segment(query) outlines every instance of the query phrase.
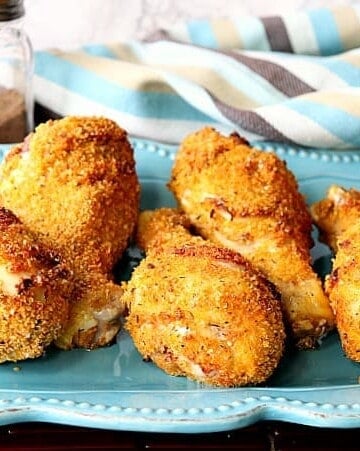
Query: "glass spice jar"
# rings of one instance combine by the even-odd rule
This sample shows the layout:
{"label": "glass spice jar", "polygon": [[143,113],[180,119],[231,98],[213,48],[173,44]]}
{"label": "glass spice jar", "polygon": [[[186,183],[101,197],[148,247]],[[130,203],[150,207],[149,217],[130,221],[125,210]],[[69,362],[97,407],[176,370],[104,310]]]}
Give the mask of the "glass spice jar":
{"label": "glass spice jar", "polygon": [[24,9],[23,0],[0,0],[0,143],[13,143],[22,141],[33,127],[33,116],[34,104],[32,87],[33,69],[33,56],[32,47],[29,39],[22,27],[25,13]]}

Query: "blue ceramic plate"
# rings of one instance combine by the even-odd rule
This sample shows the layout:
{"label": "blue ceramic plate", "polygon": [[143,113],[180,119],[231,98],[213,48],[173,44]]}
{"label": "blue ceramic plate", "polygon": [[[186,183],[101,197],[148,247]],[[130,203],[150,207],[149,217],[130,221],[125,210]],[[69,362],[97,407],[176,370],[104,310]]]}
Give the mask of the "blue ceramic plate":
{"label": "blue ceramic plate", "polygon": [[[84,350],[62,351],[50,348],[45,356],[36,360],[0,365],[0,424],[30,421],[41,421],[117,430],[174,432],[191,433],[223,431],[245,426],[263,419],[279,420],[325,427],[351,428],[360,427],[360,366],[344,357],[336,332],[324,339],[320,348],[312,351],[296,351],[285,357],[273,377],[263,386],[255,388],[221,389],[210,388],[181,377],[168,376],[153,364],[144,362],[134,347],[130,337],[121,331],[116,342],[111,346],[89,352]],[[310,203],[322,198],[331,182],[360,189],[360,152],[313,151],[306,149],[260,144],[264,152],[274,148],[278,155],[285,160],[297,176],[302,191]],[[134,139],[138,173],[142,184],[142,207],[151,208],[174,205],[174,200],[166,187],[176,148],[143,140]],[[317,270],[323,275],[330,270],[330,253],[327,247],[317,243],[313,250],[314,263]],[[128,277],[132,264],[137,258],[136,251],[130,249],[124,262],[122,278]]]}

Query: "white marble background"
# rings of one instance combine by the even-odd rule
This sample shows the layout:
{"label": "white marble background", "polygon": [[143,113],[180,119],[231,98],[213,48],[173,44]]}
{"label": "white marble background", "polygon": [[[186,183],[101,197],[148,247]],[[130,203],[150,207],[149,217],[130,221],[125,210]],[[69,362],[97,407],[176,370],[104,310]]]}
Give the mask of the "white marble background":
{"label": "white marble background", "polygon": [[360,0],[179,0],[25,0],[26,15],[25,20],[25,28],[31,39],[36,50],[52,47],[70,49],[89,43],[101,43],[130,40],[143,37],[159,28],[192,18],[229,17],[250,14],[262,16],[286,13],[300,9],[343,4],[358,4]]}

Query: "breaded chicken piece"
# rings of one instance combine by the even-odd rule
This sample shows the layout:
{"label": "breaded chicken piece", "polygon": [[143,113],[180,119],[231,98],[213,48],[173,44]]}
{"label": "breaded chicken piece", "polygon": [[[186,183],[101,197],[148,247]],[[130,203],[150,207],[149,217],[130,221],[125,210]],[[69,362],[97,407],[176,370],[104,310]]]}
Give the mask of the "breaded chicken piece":
{"label": "breaded chicken piece", "polygon": [[282,295],[284,311],[294,339],[299,348],[312,348],[334,325],[334,318],[320,279],[312,269],[310,251],[313,242],[311,236],[312,220],[303,197],[300,193],[294,176],[283,161],[275,154],[252,148],[235,133],[227,137],[210,128],[206,128],[190,135],[183,141],[176,156],[169,185],[181,208],[188,216],[191,222],[202,236],[218,244],[240,253],[248,259],[275,285]]}
{"label": "breaded chicken piece", "polygon": [[321,231],[322,236],[336,252],[331,273],[326,277],[325,288],[335,314],[336,322],[343,349],[348,358],[360,363],[360,192],[354,189],[347,190],[334,184],[328,189],[327,197],[311,206],[311,211],[315,220]]}
{"label": "breaded chicken piece", "polygon": [[274,287],[240,255],[230,250],[218,247],[198,237],[193,237],[184,227],[188,220],[173,209],[160,209],[152,212],[148,211],[140,215],[138,241],[146,250],[146,257],[134,271],[130,280],[125,286],[124,300],[129,310],[125,326],[130,333],[137,348],[145,359],[150,359],[169,375],[186,376],[190,379],[214,386],[229,387],[260,383],[269,378],[276,368],[283,354],[285,335],[279,296]]}
{"label": "breaded chicken piece", "polygon": [[56,342],[59,347],[66,349],[76,346],[91,348],[107,344],[119,331],[122,308],[120,287],[112,283],[111,270],[127,245],[136,225],[139,207],[139,186],[132,149],[125,131],[112,121],[101,117],[67,117],[40,125],[24,142],[11,150],[0,168],[0,198],[5,206],[13,210],[30,230],[34,232],[44,244],[53,246],[71,268],[78,280],[72,297],[70,319],[65,329]]}
{"label": "breaded chicken piece", "polygon": [[8,210],[0,207],[0,354],[0,363],[7,361],[15,361],[38,357],[42,355],[47,347],[58,337],[67,321],[69,312],[69,291],[71,287],[71,273],[66,269],[57,256],[40,244],[18,219]]}
{"label": "breaded chicken piece", "polygon": [[159,208],[156,210],[146,210],[141,212],[137,226],[135,240],[139,248],[148,253],[152,247],[156,251],[169,242],[178,245],[184,244],[190,241],[194,243],[196,241],[200,244],[204,244],[204,240],[200,236],[191,235],[190,229],[191,224],[187,216],[179,210],[171,208]]}
{"label": "breaded chicken piece", "polygon": [[320,238],[335,251],[337,250],[337,239],[342,233],[359,220],[360,212],[360,192],[354,189],[347,190],[340,186],[334,184],[328,188],[326,197],[310,206],[310,211],[313,218],[320,231]]}

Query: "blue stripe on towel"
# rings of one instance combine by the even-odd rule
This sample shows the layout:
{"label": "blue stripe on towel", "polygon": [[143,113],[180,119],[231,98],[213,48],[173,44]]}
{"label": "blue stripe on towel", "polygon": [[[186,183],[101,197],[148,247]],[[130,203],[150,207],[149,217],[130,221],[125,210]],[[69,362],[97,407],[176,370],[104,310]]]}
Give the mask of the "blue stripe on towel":
{"label": "blue stripe on towel", "polygon": [[[337,56],[331,56],[325,57],[310,55],[301,55],[301,60],[306,63],[309,62],[324,67],[332,72],[351,86],[360,87],[360,71],[359,67]],[[288,60],[291,62],[300,60],[298,55],[276,52],[271,52],[278,57],[278,61],[273,61],[278,64],[283,65],[286,69],[286,61]],[[301,73],[299,73],[300,79],[301,77]]]}
{"label": "blue stripe on towel", "polygon": [[360,147],[360,118],[334,107],[328,105],[320,104],[307,100],[293,99],[285,103],[287,107],[294,110],[306,116],[343,141],[356,147]]}
{"label": "blue stripe on towel", "polygon": [[110,50],[110,48],[105,45],[96,44],[92,44],[90,45],[86,45],[81,48],[84,52],[90,55],[100,57],[104,57],[114,59],[119,59],[119,58],[115,53]]}
{"label": "blue stripe on towel", "polygon": [[209,21],[205,20],[192,20],[187,24],[188,32],[190,39],[192,43],[197,45],[204,46],[212,48],[218,48],[218,44]]}
{"label": "blue stripe on towel", "polygon": [[242,44],[242,48],[248,50],[269,51],[270,47],[269,43],[264,26],[261,20],[255,17],[248,16],[243,18],[233,19],[236,26],[241,39]]}
{"label": "blue stripe on towel", "polygon": [[360,87],[360,72],[359,68],[346,61],[337,59],[327,58],[317,58],[316,62],[320,65],[325,67],[342,79],[346,82],[351,86]]}
{"label": "blue stripe on towel", "polygon": [[312,24],[319,48],[319,53],[322,55],[331,55],[339,53],[343,51],[343,46],[334,17],[330,10],[325,8],[318,8],[320,9],[315,9],[308,12],[309,17]]}
{"label": "blue stripe on towel", "polygon": [[137,116],[158,119],[173,119],[206,122],[212,121],[208,116],[200,112],[191,106],[177,95],[169,93],[138,91],[129,89],[111,82],[90,71],[75,65],[54,55],[44,52],[37,52],[35,59],[35,71],[37,75],[55,83],[60,86],[91,100],[117,110]]}

